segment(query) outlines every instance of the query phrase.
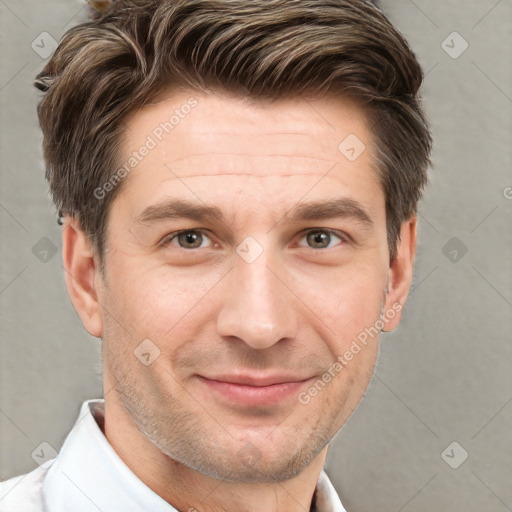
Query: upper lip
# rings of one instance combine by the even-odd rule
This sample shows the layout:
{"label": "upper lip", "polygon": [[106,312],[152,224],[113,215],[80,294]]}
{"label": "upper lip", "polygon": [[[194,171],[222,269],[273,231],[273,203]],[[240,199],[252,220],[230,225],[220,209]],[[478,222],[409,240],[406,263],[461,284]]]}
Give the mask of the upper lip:
{"label": "upper lip", "polygon": [[295,375],[282,373],[263,374],[249,373],[243,374],[225,374],[213,376],[201,376],[205,379],[235,384],[251,386],[266,386],[285,383],[297,382],[301,382],[309,379],[312,376],[307,376],[303,377]]}

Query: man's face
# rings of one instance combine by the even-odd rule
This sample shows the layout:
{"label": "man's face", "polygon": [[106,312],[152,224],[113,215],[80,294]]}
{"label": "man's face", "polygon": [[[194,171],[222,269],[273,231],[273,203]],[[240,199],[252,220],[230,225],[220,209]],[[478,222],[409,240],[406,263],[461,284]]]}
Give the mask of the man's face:
{"label": "man's face", "polygon": [[[385,303],[389,267],[384,194],[372,164],[372,140],[361,111],[349,101],[289,99],[272,103],[254,103],[216,94],[206,95],[191,92],[170,94],[129,117],[123,148],[126,161],[145,144],[151,148],[125,180],[122,191],[113,202],[108,221],[106,268],[98,299],[102,306],[106,407],[123,405],[129,419],[165,454],[205,474],[234,481],[281,481],[303,470],[335,434],[357,405],[370,381],[377,353],[377,336],[370,338],[350,360],[345,357],[359,334],[375,325],[389,304]],[[351,149],[340,151],[339,144],[352,133],[367,147],[354,161]],[[179,109],[180,117],[167,132],[161,126]],[[192,108],[181,107],[193,96]],[[212,207],[217,214],[200,211]]]}

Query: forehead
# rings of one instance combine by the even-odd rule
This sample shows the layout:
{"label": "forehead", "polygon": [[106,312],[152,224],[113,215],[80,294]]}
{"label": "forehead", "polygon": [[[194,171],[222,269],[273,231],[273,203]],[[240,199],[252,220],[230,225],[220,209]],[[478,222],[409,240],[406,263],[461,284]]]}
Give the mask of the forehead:
{"label": "forehead", "polygon": [[229,216],[237,215],[244,224],[254,211],[277,218],[307,194],[311,200],[343,195],[366,205],[370,212],[384,205],[383,194],[372,164],[372,142],[363,111],[353,102],[336,98],[310,99],[299,97],[273,101],[254,101],[221,94],[201,94],[188,91],[162,96],[124,119],[126,129],[122,146],[122,160],[133,162],[120,195],[125,210],[133,210],[133,218],[151,203],[155,204],[167,198],[186,197],[197,202],[221,204],[223,208],[230,209]]}
{"label": "forehead", "polygon": [[[310,173],[337,163],[344,165],[349,161],[343,151],[350,148],[343,146],[347,138],[358,146],[355,151],[371,147],[371,134],[366,125],[366,119],[362,111],[354,102],[333,97],[319,100],[296,97],[274,101],[252,100],[225,95],[182,92],[162,95],[144,108],[131,114],[124,122],[126,129],[123,144],[124,160],[145,145],[152,147],[144,159],[146,164],[164,163],[178,171],[180,176],[191,176],[194,168],[203,170],[205,175],[226,174],[268,175],[288,169],[290,174]],[[369,150],[362,155],[364,163],[371,163]]]}

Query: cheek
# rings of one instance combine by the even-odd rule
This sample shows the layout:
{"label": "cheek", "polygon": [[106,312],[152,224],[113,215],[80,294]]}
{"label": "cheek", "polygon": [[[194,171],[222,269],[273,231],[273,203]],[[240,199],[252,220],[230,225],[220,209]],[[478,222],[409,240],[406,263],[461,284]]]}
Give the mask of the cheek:
{"label": "cheek", "polygon": [[326,336],[342,347],[366,328],[372,326],[379,318],[384,301],[384,293],[387,276],[386,269],[377,263],[369,262],[362,264],[352,262],[338,267],[317,267],[314,272],[310,271],[290,274],[287,280],[294,291],[315,315],[327,330]]}
{"label": "cheek", "polygon": [[188,331],[199,324],[198,317],[205,314],[209,307],[211,292],[222,279],[225,272],[215,266],[201,270],[196,267],[178,269],[163,265],[149,270],[144,263],[135,261],[128,264],[121,262],[117,265],[115,274],[110,281],[110,296],[114,302],[109,310],[116,313],[128,331],[138,337],[152,337],[156,340],[162,340],[168,337],[173,337],[176,332]]}
{"label": "cheek", "polygon": [[374,324],[379,318],[384,300],[383,288],[377,287],[375,284],[366,286],[364,282],[352,287],[348,286],[337,295],[338,303],[333,306],[337,314],[336,321],[339,332],[337,334],[344,338],[357,336],[362,330]]}

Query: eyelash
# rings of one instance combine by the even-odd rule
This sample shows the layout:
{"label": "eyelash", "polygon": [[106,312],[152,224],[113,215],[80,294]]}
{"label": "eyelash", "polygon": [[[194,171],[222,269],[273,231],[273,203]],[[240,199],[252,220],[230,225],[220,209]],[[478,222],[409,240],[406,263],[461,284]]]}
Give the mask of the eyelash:
{"label": "eyelash", "polygon": [[[336,245],[341,245],[347,243],[349,239],[347,235],[330,229],[314,228],[301,232],[301,239],[312,233],[326,233],[330,235],[339,238],[341,243]],[[167,248],[175,238],[176,239],[180,234],[187,233],[200,233],[208,237],[208,231],[201,229],[187,229],[174,232],[168,235],[162,240],[161,245]],[[177,247],[189,252],[194,251],[202,248],[187,249],[179,246]],[[330,247],[317,249],[310,247],[315,250],[326,250],[334,247]],[[301,247],[308,247],[306,246],[298,246]]]}

